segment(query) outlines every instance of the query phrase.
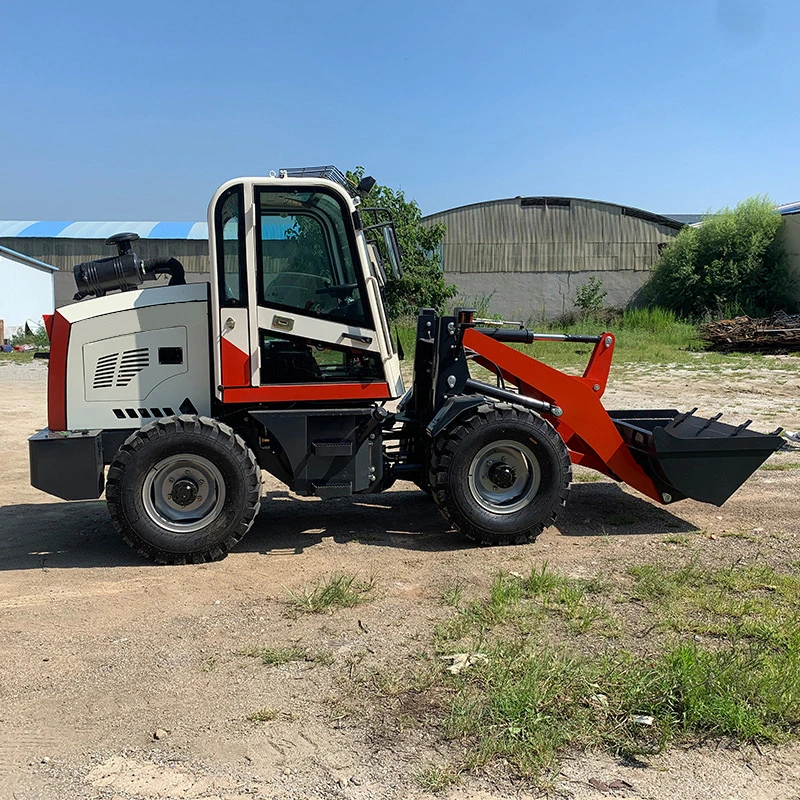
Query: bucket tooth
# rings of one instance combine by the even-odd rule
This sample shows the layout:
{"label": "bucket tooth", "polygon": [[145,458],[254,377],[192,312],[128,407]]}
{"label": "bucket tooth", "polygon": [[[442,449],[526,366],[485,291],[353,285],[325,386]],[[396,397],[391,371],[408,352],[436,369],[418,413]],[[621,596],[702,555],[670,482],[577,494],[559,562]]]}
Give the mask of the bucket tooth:
{"label": "bucket tooth", "polygon": [[737,427],[735,431],[731,435],[732,437],[736,436],[742,431],[748,428],[752,421],[750,418],[743,423]]}

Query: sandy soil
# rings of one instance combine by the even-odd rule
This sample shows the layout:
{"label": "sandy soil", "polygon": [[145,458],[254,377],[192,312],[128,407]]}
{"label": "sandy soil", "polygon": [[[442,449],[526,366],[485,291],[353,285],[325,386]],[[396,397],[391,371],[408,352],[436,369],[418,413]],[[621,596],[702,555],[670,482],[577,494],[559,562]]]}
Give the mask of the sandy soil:
{"label": "sandy soil", "polygon": [[[666,510],[611,482],[576,483],[566,513],[535,544],[509,548],[474,548],[449,530],[427,497],[407,484],[365,501],[299,500],[270,480],[259,520],[240,546],[222,562],[203,566],[153,567],[119,541],[107,518],[104,501],[62,503],[29,487],[26,438],[46,421],[44,366],[0,366],[0,456],[5,480],[0,509],[0,800],[203,798],[406,798],[426,796],[415,779],[421,765],[444,762],[451,746],[418,729],[404,730],[392,702],[379,703],[367,714],[355,699],[374,668],[407,662],[425,647],[433,625],[448,613],[439,600],[442,589],[458,577],[479,593],[499,568],[521,570],[544,560],[566,574],[585,575],[661,558],[672,545],[663,543],[666,534],[702,531],[685,551],[723,564],[757,556],[781,567],[800,559],[800,519],[796,504],[798,471],[760,471],[721,509],[686,501]],[[608,796],[651,798],[800,798],[800,747],[766,750],[715,748],[675,750],[633,767],[602,754],[569,756],[553,785],[562,796],[587,799]],[[726,412],[737,423],[751,416],[757,429],[800,428],[800,365],[796,359],[777,359],[760,371],[628,370],[606,395],[607,407],[700,407],[700,413]],[[298,616],[290,613],[286,593],[340,569],[377,577],[375,601],[330,615]],[[468,777],[447,798],[534,797],[537,792],[492,770]],[[296,645],[332,653],[332,665],[298,662],[270,668],[239,653],[246,647]],[[265,706],[279,711],[278,719],[264,725],[246,719]],[[633,787],[600,791],[588,780],[624,780]],[[776,453],[775,462],[800,461],[800,451]]]}

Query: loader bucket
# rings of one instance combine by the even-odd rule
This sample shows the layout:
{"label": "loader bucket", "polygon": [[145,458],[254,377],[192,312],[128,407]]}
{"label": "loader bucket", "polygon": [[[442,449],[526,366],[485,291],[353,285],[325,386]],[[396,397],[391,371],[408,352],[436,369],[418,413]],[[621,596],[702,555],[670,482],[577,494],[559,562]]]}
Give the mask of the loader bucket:
{"label": "loader bucket", "polygon": [[623,439],[636,460],[657,486],[665,503],[688,498],[721,506],[771,454],[782,447],[780,429],[772,434],[761,434],[748,428],[749,420],[738,427],[719,422],[720,415],[707,419],[693,415],[695,410],[681,414],[676,410],[653,410],[613,411],[609,413]]}

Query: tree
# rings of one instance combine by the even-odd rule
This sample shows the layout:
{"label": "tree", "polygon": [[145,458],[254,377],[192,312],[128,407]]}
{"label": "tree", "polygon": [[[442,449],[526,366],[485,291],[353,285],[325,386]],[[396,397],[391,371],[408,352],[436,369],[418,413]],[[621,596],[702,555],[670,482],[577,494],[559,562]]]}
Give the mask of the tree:
{"label": "tree", "polygon": [[779,235],[782,219],[767,197],[748,198],[733,209],[726,208],[708,217],[699,227],[684,227],[674,240],[667,245],[654,268],[654,274],[645,291],[645,298],[653,303],[670,309],[682,316],[697,319],[711,315],[743,313],[753,316],[762,316],[793,305],[793,280]]}
{"label": "tree", "polygon": [[[416,314],[421,307],[431,307],[443,312],[445,303],[456,295],[456,287],[446,283],[440,265],[439,251],[447,228],[441,223],[431,226],[422,225],[422,212],[416,201],[406,199],[403,191],[376,184],[363,202],[364,207],[380,207],[388,209],[392,214],[403,259],[403,277],[399,280],[389,280],[386,288],[389,313],[392,318]],[[348,172],[347,177],[357,184],[364,175],[365,169],[359,166],[352,172]]]}

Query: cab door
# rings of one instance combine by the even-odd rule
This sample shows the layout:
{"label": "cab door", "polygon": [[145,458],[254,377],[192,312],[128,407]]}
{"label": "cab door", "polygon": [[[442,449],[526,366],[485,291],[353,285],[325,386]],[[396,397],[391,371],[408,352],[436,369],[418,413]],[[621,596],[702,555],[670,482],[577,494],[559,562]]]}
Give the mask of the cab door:
{"label": "cab door", "polygon": [[347,201],[338,190],[326,185],[294,186],[287,184],[254,186],[258,338],[260,361],[259,385],[274,399],[333,400],[388,399],[391,394],[386,378],[377,316],[357,252],[352,218]]}
{"label": "cab door", "polygon": [[253,270],[248,268],[248,263],[252,263],[246,230],[247,199],[243,184],[238,183],[220,188],[209,209],[210,246],[214,279],[212,283],[212,318],[215,343],[215,373],[217,398],[223,399],[223,391],[232,388],[242,389],[251,387],[254,365],[254,347],[251,320],[251,302],[254,292]]}

